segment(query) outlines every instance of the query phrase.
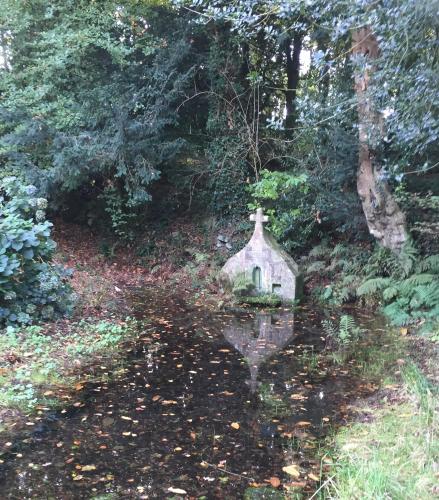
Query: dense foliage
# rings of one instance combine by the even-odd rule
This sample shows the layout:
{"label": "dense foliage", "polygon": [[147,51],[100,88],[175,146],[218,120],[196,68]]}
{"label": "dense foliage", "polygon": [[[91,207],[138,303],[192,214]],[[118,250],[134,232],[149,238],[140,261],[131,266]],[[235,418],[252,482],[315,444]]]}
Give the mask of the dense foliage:
{"label": "dense foliage", "polygon": [[[262,205],[270,214],[269,228],[293,254],[302,255],[326,237],[330,248],[346,248],[343,260],[359,267],[330,274],[333,281],[323,294],[328,299],[355,300],[364,280],[382,278],[399,292],[380,298],[390,307],[395,299],[410,320],[423,315],[415,311],[436,311],[435,304],[416,306],[412,290],[406,297],[404,281],[423,272],[424,262],[439,249],[437,217],[439,188],[438,165],[438,80],[439,70],[437,1],[391,0],[350,2],[314,0],[180,0],[28,1],[0,0],[0,95],[0,164],[3,175],[16,175],[37,186],[60,214],[89,224],[111,229],[115,237],[132,242],[150,220],[172,220],[183,211],[213,216],[221,226],[243,218],[248,210]],[[380,118],[367,124],[367,142],[377,166],[376,190],[388,190],[404,212],[411,246],[396,259],[403,261],[412,246],[416,248],[412,269],[408,274],[388,273],[384,264],[371,275],[363,263],[374,261],[373,240],[358,193],[359,117],[354,75],[368,75],[367,106]],[[376,58],[371,62],[366,53],[352,57],[354,33],[366,25],[380,47]],[[327,266],[334,256],[329,249],[323,260]]]}
{"label": "dense foliage", "polygon": [[384,313],[394,325],[405,326],[421,323],[425,331],[435,331],[437,319],[439,315],[439,257],[436,253],[423,258],[412,245],[408,244],[398,257],[387,250],[378,247],[372,252],[365,248],[353,249],[340,243],[331,249],[326,241],[311,250],[308,256],[307,269],[308,280],[318,279],[320,285],[314,288],[313,293],[319,299],[337,305],[359,299],[370,305],[380,304]]}
{"label": "dense foliage", "polygon": [[5,178],[0,187],[0,324],[9,323],[30,323],[36,318],[53,319],[57,313],[67,313],[72,305],[72,296],[70,288],[65,280],[68,274],[62,267],[52,264],[51,260],[56,244],[50,237],[52,224],[45,219],[45,212],[48,202],[43,198],[36,197],[36,189],[32,186],[23,186],[14,178]]}

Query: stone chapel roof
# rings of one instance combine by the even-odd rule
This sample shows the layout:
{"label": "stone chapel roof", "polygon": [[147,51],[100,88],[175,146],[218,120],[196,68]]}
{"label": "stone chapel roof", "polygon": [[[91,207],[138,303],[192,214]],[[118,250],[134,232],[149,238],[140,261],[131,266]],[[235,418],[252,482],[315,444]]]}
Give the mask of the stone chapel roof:
{"label": "stone chapel roof", "polygon": [[263,214],[263,208],[258,208],[255,214],[250,215],[250,220],[255,221],[255,228],[251,238],[244,248],[229,260],[231,261],[241,253],[246,251],[247,247],[253,250],[258,247],[267,247],[285,261],[292,273],[296,276],[300,274],[298,266],[294,260],[281,246],[268,231],[265,230],[263,224],[268,221],[268,217]]}

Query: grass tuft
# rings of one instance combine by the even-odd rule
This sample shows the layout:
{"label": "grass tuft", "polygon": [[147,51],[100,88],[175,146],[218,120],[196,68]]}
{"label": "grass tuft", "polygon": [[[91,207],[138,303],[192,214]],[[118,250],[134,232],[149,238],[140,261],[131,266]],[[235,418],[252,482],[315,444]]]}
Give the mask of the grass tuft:
{"label": "grass tuft", "polygon": [[380,409],[372,408],[365,408],[369,416],[369,421],[356,423],[339,431],[332,444],[336,462],[331,473],[332,480],[328,482],[322,496],[326,498],[349,499],[383,499],[403,500],[410,499],[425,500],[433,498],[437,492],[437,465],[439,458],[439,426],[437,412],[439,405],[439,398],[424,375],[412,361],[405,364],[401,370],[405,394],[401,395],[403,401],[398,403],[384,404]]}

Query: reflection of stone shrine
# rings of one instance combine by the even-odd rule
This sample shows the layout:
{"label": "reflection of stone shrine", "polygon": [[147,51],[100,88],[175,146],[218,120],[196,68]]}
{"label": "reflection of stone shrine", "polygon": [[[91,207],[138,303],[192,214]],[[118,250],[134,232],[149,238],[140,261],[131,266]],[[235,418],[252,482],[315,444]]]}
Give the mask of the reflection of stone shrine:
{"label": "reflection of stone shrine", "polygon": [[251,376],[248,382],[251,392],[255,392],[259,384],[257,379],[260,366],[277,352],[286,346],[294,335],[294,314],[290,313],[281,315],[275,314],[258,314],[254,319],[253,324],[247,322],[243,324],[236,320],[229,326],[224,329],[223,334],[227,341],[233,345],[245,358],[249,366]]}

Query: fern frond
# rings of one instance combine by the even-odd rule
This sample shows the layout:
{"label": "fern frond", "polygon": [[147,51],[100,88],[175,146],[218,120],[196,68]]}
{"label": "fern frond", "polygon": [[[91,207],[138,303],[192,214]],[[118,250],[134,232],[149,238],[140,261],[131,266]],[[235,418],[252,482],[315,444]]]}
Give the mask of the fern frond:
{"label": "fern frond", "polygon": [[439,254],[435,254],[425,258],[419,261],[416,267],[416,269],[418,273],[422,273],[428,271],[434,273],[439,273]]}
{"label": "fern frond", "polygon": [[408,276],[412,271],[417,260],[418,256],[418,251],[413,245],[411,241],[408,241],[403,247],[401,252],[398,257],[398,263],[400,268],[405,276]]}
{"label": "fern frond", "polygon": [[353,284],[358,278],[358,276],[349,274],[349,275],[344,276],[342,280],[342,284],[345,286]]}
{"label": "fern frond", "polygon": [[407,278],[401,282],[398,286],[402,294],[408,295],[412,292],[414,287],[431,283],[438,279],[437,275],[424,273],[425,274],[415,274]]}
{"label": "fern frond", "polygon": [[396,301],[383,308],[383,312],[390,320],[393,325],[398,326],[404,326],[409,324],[413,321],[411,315]]}
{"label": "fern frond", "polygon": [[319,245],[315,246],[309,253],[309,257],[319,257],[324,256],[329,254],[329,249],[325,241]]}
{"label": "fern frond", "polygon": [[345,287],[341,288],[337,293],[337,297],[339,302],[344,303],[342,302],[347,302],[351,296],[351,292],[348,287]]}
{"label": "fern frond", "polygon": [[356,325],[355,326],[355,321],[353,317],[349,315],[342,315],[340,319],[340,330],[342,330],[346,332],[348,332],[353,329]]}
{"label": "fern frond", "polygon": [[386,301],[388,301],[394,298],[398,295],[398,287],[396,286],[391,286],[383,290],[383,299]]}
{"label": "fern frond", "polygon": [[333,265],[334,269],[339,268],[343,270],[347,270],[351,265],[352,263],[349,261],[345,259],[335,259],[334,258],[333,263],[330,264]]}
{"label": "fern frond", "polygon": [[335,336],[337,332],[337,328],[334,323],[330,320],[323,320],[322,323],[323,330],[326,335],[327,336],[331,337],[335,337]]}
{"label": "fern frond", "polygon": [[326,265],[327,264],[323,261],[319,261],[321,260],[313,262],[306,268],[306,273],[309,274],[317,272],[319,272],[325,269]]}
{"label": "fern frond", "polygon": [[331,256],[334,257],[336,257],[346,254],[346,248],[342,243],[341,245],[340,243],[336,245],[331,252]]}
{"label": "fern frond", "polygon": [[435,282],[425,285],[420,285],[414,289],[414,296],[419,300],[420,304],[429,307],[433,307],[439,304],[439,282]]}
{"label": "fern frond", "polygon": [[368,280],[360,285],[357,290],[357,295],[361,296],[362,295],[367,295],[375,293],[382,290],[387,287],[388,287],[391,282],[391,278],[374,278]]}

